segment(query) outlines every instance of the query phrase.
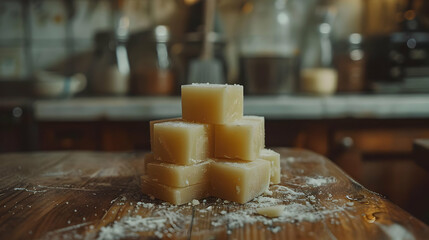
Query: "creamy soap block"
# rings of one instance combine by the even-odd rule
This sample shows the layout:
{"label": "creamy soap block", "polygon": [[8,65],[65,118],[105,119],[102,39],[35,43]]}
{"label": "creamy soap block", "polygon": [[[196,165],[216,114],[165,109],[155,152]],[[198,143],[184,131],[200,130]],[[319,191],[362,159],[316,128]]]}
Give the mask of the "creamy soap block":
{"label": "creamy soap block", "polygon": [[184,85],[181,89],[182,111],[182,118],[187,121],[196,122],[215,124],[225,124],[242,118],[243,114],[243,87],[239,85],[206,84],[205,84],[194,84],[190,85]]}
{"label": "creamy soap block", "polygon": [[180,188],[178,187],[172,187],[168,186],[152,181],[149,176],[143,175],[141,178],[141,188],[143,193],[173,204],[179,205],[187,203],[195,199],[199,199],[204,198],[209,196],[209,183],[205,182]]}
{"label": "creamy soap block", "polygon": [[150,152],[148,153],[147,153],[143,156],[144,160],[144,164],[145,174],[147,171],[147,165],[150,163],[155,161],[154,156],[155,155],[151,152]]}
{"label": "creamy soap block", "polygon": [[153,147],[153,138],[154,134],[153,132],[154,124],[158,123],[167,122],[181,121],[183,119],[179,118],[171,118],[167,119],[153,120],[149,122],[150,126],[150,144],[152,149]]}
{"label": "creamy soap block", "polygon": [[153,162],[148,164],[146,174],[154,181],[168,186],[175,187],[184,187],[208,181],[208,173],[211,160],[208,160],[203,162],[192,165],[186,165],[188,166],[181,165],[158,162]]}
{"label": "creamy soap block", "polygon": [[251,161],[259,157],[260,150],[262,150],[264,146],[264,133],[264,118],[257,118],[249,119],[245,117],[240,120],[227,124],[219,125],[215,125],[215,157],[219,158],[238,159]]}
{"label": "creamy soap block", "polygon": [[244,116],[243,119],[244,120],[254,121],[258,123],[258,138],[260,141],[259,145],[263,148],[265,147],[265,118],[261,116]]}
{"label": "creamy soap block", "polygon": [[272,150],[268,149],[262,149],[260,153],[260,157],[261,159],[269,161],[270,163],[271,168],[270,181],[273,184],[279,184],[281,180],[281,175],[280,158],[280,154]]}
{"label": "creamy soap block", "polygon": [[155,123],[153,131],[153,143],[152,152],[153,150],[155,160],[182,165],[191,165],[203,161],[212,156],[213,148],[213,130],[211,125],[207,124],[191,123],[179,121],[169,122]]}
{"label": "creamy soap block", "polygon": [[211,194],[216,197],[240,203],[245,203],[260,195],[268,188],[270,179],[270,163],[267,161],[259,159],[253,161],[247,162],[237,160],[235,161],[220,159],[215,159],[210,168],[210,174]]}

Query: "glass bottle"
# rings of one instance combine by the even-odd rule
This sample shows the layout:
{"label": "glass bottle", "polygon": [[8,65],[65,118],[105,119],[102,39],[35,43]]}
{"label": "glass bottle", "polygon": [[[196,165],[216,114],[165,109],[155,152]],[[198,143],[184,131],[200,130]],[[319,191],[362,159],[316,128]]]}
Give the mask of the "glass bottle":
{"label": "glass bottle", "polygon": [[127,17],[121,17],[114,36],[107,34],[99,41],[96,54],[92,84],[93,91],[98,94],[107,95],[126,95],[129,90],[129,81],[130,69],[126,44],[128,37],[128,33],[129,21]]}
{"label": "glass bottle", "polygon": [[333,63],[333,52],[331,35],[332,29],[332,25],[336,12],[336,8],[326,3],[322,3],[316,7],[313,26],[307,36],[306,51],[303,62],[303,68],[301,72],[300,86],[300,90],[305,93],[320,95],[329,95],[334,93],[337,88],[337,73]]}
{"label": "glass bottle", "polygon": [[358,33],[353,33],[349,35],[346,43],[342,47],[337,55],[335,60],[338,71],[338,92],[360,92],[364,90],[365,84],[365,63],[364,52],[362,46],[362,35]]}

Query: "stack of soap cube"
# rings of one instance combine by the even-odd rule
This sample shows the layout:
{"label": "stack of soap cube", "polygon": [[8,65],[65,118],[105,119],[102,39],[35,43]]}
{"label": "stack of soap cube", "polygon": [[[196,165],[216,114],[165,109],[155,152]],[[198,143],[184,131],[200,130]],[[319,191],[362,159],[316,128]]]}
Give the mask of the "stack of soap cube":
{"label": "stack of soap cube", "polygon": [[280,154],[265,148],[265,141],[264,118],[256,116],[243,116],[243,87],[238,85],[200,84],[182,85],[182,118],[158,120],[150,122],[151,147],[153,151],[145,156],[146,174],[141,177],[142,192],[162,200],[178,205],[190,202],[194,199],[199,199],[212,196],[240,203],[244,203],[263,193],[268,187],[270,182],[277,185],[280,181]]}

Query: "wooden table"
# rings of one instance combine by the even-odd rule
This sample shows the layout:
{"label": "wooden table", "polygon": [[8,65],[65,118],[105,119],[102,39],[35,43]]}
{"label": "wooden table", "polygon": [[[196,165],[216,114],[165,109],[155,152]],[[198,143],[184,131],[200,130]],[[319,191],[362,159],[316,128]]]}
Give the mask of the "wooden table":
{"label": "wooden table", "polygon": [[[139,191],[139,175],[143,171],[141,155],[132,153],[70,152],[60,152],[0,155],[0,239],[109,239],[132,238],[152,239],[156,238],[195,239],[388,239],[427,239],[429,235],[429,227],[378,194],[369,191],[350,178],[330,161],[323,157],[304,150],[277,149],[282,155],[282,184],[270,187],[272,193],[244,205],[227,202],[214,198],[209,198],[195,205],[175,206],[151,199]],[[280,218],[269,219],[255,214],[255,208],[279,204],[285,205],[286,210]]]}

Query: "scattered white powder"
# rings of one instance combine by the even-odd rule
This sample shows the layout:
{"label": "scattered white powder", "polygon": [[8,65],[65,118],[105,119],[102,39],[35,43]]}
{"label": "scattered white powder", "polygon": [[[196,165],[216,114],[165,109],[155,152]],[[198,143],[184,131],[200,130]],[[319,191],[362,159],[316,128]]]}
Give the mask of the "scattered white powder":
{"label": "scattered white powder", "polygon": [[175,235],[182,233],[186,234],[187,226],[184,224],[191,221],[191,216],[182,214],[183,206],[178,206],[165,203],[155,205],[154,203],[146,203],[139,201],[135,205],[136,214],[140,208],[152,208],[156,206],[156,210],[151,217],[143,217],[139,215],[135,216],[126,216],[121,219],[114,222],[110,225],[101,228],[97,239],[115,240],[116,239],[131,238],[138,237],[140,233],[153,231],[156,238],[160,238],[171,235],[171,233],[175,233]]}
{"label": "scattered white powder", "polygon": [[138,232],[153,231],[157,231],[159,236],[160,231],[165,228],[167,220],[166,218],[158,217],[153,217],[143,218],[140,216],[135,216],[131,217],[125,217],[118,221],[117,221],[111,226],[101,227],[98,238],[100,240],[113,240],[125,238],[138,237]]}
{"label": "scattered white powder", "polygon": [[[280,223],[309,222],[314,222],[319,221],[328,217],[334,218],[339,218],[338,212],[341,212],[345,210],[344,205],[333,204],[325,207],[320,205],[317,209],[309,202],[316,203],[317,197],[313,195],[308,195],[298,189],[292,189],[285,186],[276,185],[271,187],[271,190],[275,193],[276,197],[260,196],[245,204],[239,208],[230,208],[228,213],[220,215],[211,222],[214,227],[226,225],[230,231],[236,228],[242,227],[247,224],[251,224],[259,222],[267,226],[267,228],[274,233],[280,232],[281,228],[280,226],[276,226],[273,224]],[[257,209],[269,207],[281,205],[285,208],[278,213],[278,217],[274,218],[268,218],[257,214]],[[326,178],[319,177],[315,178],[307,178],[307,180],[314,185],[319,185],[335,182],[335,178]],[[339,222],[334,220],[335,223]]]}
{"label": "scattered white powder", "polygon": [[272,231],[270,232],[277,233],[281,230],[281,227],[280,226],[276,226],[276,227],[269,229]]}
{"label": "scattered white powder", "polygon": [[246,208],[253,209],[264,207],[266,207],[276,205],[282,202],[282,200],[275,198],[263,196],[258,196],[260,197],[257,197],[251,201],[245,204],[244,204]]}
{"label": "scattered white powder", "polygon": [[117,201],[119,197],[116,198],[110,201],[112,202],[110,202],[111,204]]}
{"label": "scattered white powder", "polygon": [[402,226],[397,224],[385,225],[377,223],[377,224],[385,233],[390,239],[395,240],[414,240],[415,238],[412,233],[411,233],[406,229]]}
{"label": "scattered white powder", "polygon": [[277,185],[276,185],[272,187],[273,191],[274,191],[280,194],[282,198],[284,198],[290,200],[305,199],[305,194],[302,192],[298,192],[292,189],[285,186]]}
{"label": "scattered white powder", "polygon": [[257,213],[263,216],[272,218],[281,216],[282,215],[285,208],[283,205],[276,205],[274,206],[258,208],[256,210]]}
{"label": "scattered white powder", "polygon": [[[338,224],[338,212],[344,211],[348,207],[347,201],[332,199],[332,194],[328,194],[331,205],[314,207],[318,200],[323,195],[314,191],[310,194],[309,187],[317,187],[336,182],[335,177],[311,176],[313,177],[302,176],[294,179],[287,183],[292,187],[277,185],[272,186],[264,192],[265,195],[257,197],[251,201],[243,205],[219,199],[215,200],[215,206],[211,205],[206,207],[197,200],[191,201],[190,206],[178,206],[167,203],[158,204],[141,201],[136,202],[134,212],[138,214],[138,208],[152,208],[153,213],[150,217],[134,216],[126,216],[121,219],[114,222],[110,225],[101,228],[97,239],[115,240],[116,239],[139,237],[139,233],[148,232],[153,232],[155,237],[162,238],[184,234],[186,236],[189,225],[192,216],[189,216],[189,208],[195,208],[200,218],[206,217],[199,214],[214,210],[216,206],[223,207],[219,212],[220,214],[213,213],[211,223],[213,227],[222,226],[226,226],[230,235],[233,229],[258,222],[264,224],[271,232],[276,233],[284,229],[276,224],[278,223],[312,222],[319,221],[326,218],[331,218],[331,224]],[[280,212],[279,216],[275,218],[269,218],[257,214],[256,209],[267,207],[276,206],[279,205],[284,206],[284,210]],[[112,200],[112,204],[114,203],[118,205],[127,199],[123,196]],[[222,204],[228,204],[228,212]],[[182,214],[183,209],[188,209]],[[201,201],[205,204],[207,200]],[[298,183],[293,181],[298,179]],[[334,205],[334,201],[339,203]]]}
{"label": "scattered white powder", "polygon": [[263,194],[267,196],[272,196],[273,194],[274,193],[267,188]]}
{"label": "scattered white powder", "polygon": [[324,185],[336,182],[336,179],[333,177],[326,177],[318,176],[314,178],[310,177],[305,177],[306,184],[314,187],[318,187]]}
{"label": "scattered white powder", "polygon": [[33,187],[33,189],[21,188],[17,187],[19,188],[14,188],[15,191],[25,191],[30,192],[35,194],[38,193],[42,193],[48,191],[46,190],[37,190],[37,189]]}
{"label": "scattered white powder", "polygon": [[140,201],[136,203],[138,205],[136,206],[141,206],[145,208],[150,208],[154,207],[154,204],[152,203],[148,203],[140,202]]}

